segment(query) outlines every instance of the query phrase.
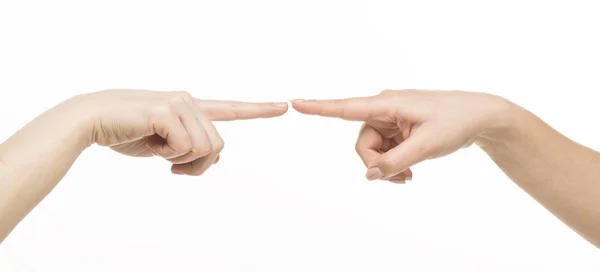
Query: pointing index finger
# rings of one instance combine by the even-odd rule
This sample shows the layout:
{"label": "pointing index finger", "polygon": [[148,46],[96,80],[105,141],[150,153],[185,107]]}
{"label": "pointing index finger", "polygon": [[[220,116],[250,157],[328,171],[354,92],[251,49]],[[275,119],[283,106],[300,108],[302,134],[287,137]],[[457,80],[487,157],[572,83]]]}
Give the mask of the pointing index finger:
{"label": "pointing index finger", "polygon": [[382,109],[375,104],[374,97],[356,97],[358,98],[353,98],[329,100],[291,100],[294,109],[301,113],[311,115],[316,115],[326,117],[331,117],[354,121],[365,121],[371,119],[377,111]]}
{"label": "pointing index finger", "polygon": [[208,100],[196,99],[196,102],[207,118],[212,121],[224,121],[243,120],[261,118],[268,118],[280,116],[287,112],[288,108],[288,103],[284,102],[274,103],[276,102],[259,103],[234,101]]}

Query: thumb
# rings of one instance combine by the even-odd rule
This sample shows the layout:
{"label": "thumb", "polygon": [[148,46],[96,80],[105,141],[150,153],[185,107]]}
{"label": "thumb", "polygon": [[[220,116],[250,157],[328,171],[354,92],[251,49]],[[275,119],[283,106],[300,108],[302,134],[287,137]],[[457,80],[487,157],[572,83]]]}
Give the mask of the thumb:
{"label": "thumb", "polygon": [[368,170],[366,176],[368,180],[386,179],[392,177],[405,171],[405,170],[418,163],[433,157],[438,150],[436,147],[435,135],[431,133],[427,133],[426,127],[421,127],[403,142],[394,148],[382,154],[377,158],[368,166]]}

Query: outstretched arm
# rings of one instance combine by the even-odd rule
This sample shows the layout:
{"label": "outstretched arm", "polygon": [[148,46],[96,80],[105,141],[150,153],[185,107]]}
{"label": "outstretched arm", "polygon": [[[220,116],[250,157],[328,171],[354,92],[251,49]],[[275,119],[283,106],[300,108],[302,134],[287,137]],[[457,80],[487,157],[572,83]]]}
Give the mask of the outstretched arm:
{"label": "outstretched arm", "polygon": [[184,92],[161,92],[134,90],[110,90],[77,96],[68,100],[40,115],[7,140],[0,145],[0,243],[21,220],[50,192],[63,177],[81,152],[93,144],[109,146],[116,151],[129,156],[143,157],[157,155],[169,161],[172,165],[171,171],[177,174],[200,175],[216,162],[223,147],[223,141],[211,121],[230,121],[243,119],[266,118],[282,115],[287,111],[287,103],[252,103],[229,101],[199,100]]}
{"label": "outstretched arm", "polygon": [[481,136],[478,144],[514,182],[575,231],[598,247],[600,247],[600,153],[579,144],[562,135],[530,112],[516,106],[507,113],[513,116],[504,130]]}
{"label": "outstretched arm", "polygon": [[403,91],[385,91],[378,96],[333,100],[311,100],[292,103],[293,107],[301,113],[354,120],[365,121],[355,148],[367,167],[367,179],[382,179],[400,183],[412,178],[411,166],[422,161],[447,155],[475,143],[482,148],[513,181],[565,223],[596,246],[600,247],[600,153],[578,144],[559,133],[530,112],[499,97],[481,93],[407,90]]}
{"label": "outstretched arm", "polygon": [[53,108],[39,116],[3,143],[0,146],[0,243],[22,219],[28,213],[50,192],[63,177],[83,150],[91,144],[89,138],[85,133],[88,121],[85,116],[77,112],[73,106],[74,101],[68,101]]}

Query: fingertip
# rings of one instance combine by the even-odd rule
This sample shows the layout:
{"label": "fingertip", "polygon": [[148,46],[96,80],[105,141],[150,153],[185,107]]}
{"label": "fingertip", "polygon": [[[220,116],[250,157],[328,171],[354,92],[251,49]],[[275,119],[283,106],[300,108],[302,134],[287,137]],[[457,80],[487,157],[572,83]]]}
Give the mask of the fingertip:
{"label": "fingertip", "polygon": [[396,175],[386,179],[387,180],[390,182],[400,184],[405,184],[408,179],[409,181],[409,178],[403,173]]}
{"label": "fingertip", "polygon": [[279,116],[284,114],[288,111],[289,107],[289,103],[287,102],[276,102],[278,103],[273,103],[273,106],[277,115],[274,116]]}
{"label": "fingertip", "polygon": [[390,179],[389,182],[396,184],[406,184],[406,180],[402,179]]}
{"label": "fingertip", "polygon": [[268,118],[279,117],[288,112],[289,106],[288,102],[275,102],[271,103],[264,103],[263,106],[267,106],[261,110],[262,114],[258,116],[252,118]]}
{"label": "fingertip", "polygon": [[305,103],[309,101],[310,100],[302,99],[295,99],[290,101],[291,104],[295,111],[305,114],[311,114],[311,103]]}
{"label": "fingertip", "polygon": [[393,149],[389,151],[382,154],[369,165],[369,167],[376,167],[380,168],[383,173],[385,173],[385,177],[388,178],[400,174],[404,174],[407,169],[410,166],[406,164],[404,159],[395,154],[398,152],[392,152],[396,149]]}
{"label": "fingertip", "polygon": [[406,170],[406,172],[405,170],[403,174],[405,175],[407,181],[411,181],[413,176],[413,173],[411,169],[410,168]]}
{"label": "fingertip", "polygon": [[171,172],[174,174],[182,175],[197,176],[198,176],[203,173],[198,173],[194,171],[194,167],[193,162],[188,162],[190,163],[178,164],[173,164],[171,168]]}
{"label": "fingertip", "polygon": [[171,170],[172,173],[178,175],[182,175],[186,174],[182,171],[183,170],[177,167],[174,167],[177,165],[172,165]]}
{"label": "fingertip", "polygon": [[278,109],[287,109],[288,107],[288,103],[286,102],[277,102],[272,104],[273,106],[274,107]]}
{"label": "fingertip", "polygon": [[378,167],[373,167],[368,169],[366,174],[365,177],[370,181],[382,179],[386,176],[385,175]]}

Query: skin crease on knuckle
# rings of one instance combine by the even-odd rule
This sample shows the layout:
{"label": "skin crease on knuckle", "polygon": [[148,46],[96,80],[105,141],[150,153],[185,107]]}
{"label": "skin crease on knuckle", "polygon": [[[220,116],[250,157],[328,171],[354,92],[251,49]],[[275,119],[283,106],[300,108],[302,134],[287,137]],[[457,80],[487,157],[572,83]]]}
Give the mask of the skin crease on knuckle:
{"label": "skin crease on knuckle", "polygon": [[[192,146],[189,151],[191,153],[201,157],[206,156],[213,152],[214,146],[214,145],[201,123],[198,123],[204,133],[203,137],[194,139],[190,139],[192,144]],[[190,137],[192,137],[191,134]]]}
{"label": "skin crease on knuckle", "polygon": [[[207,135],[200,142],[196,142],[199,140],[195,138],[195,143],[190,146],[189,151],[183,154],[191,153],[195,154],[200,157],[205,157],[220,151],[222,144],[216,144],[211,141]],[[192,95],[187,92],[183,91],[176,91],[172,93],[172,97],[170,101],[172,107],[186,107],[191,109],[191,112],[201,112],[201,111],[196,104]],[[218,140],[222,143],[222,138]],[[206,128],[202,128],[203,130]]]}
{"label": "skin crease on knuckle", "polygon": [[193,101],[194,99],[192,95],[189,92],[185,91],[174,91],[169,93],[171,97],[176,98],[180,98],[184,100],[185,101]]}
{"label": "skin crease on knuckle", "polygon": [[187,99],[185,95],[183,95],[179,92],[177,92],[177,94],[170,97],[169,98],[168,102],[174,109],[175,110],[180,107],[187,107]]}
{"label": "skin crease on knuckle", "polygon": [[195,154],[202,157],[207,156],[214,152],[214,145],[207,139],[205,139],[202,144],[199,144],[190,148],[189,154],[190,153]]}
{"label": "skin crease on knuckle", "polygon": [[161,103],[153,108],[153,116],[152,121],[156,128],[156,124],[160,124],[159,129],[160,131],[155,132],[168,141],[173,137],[177,137],[177,139],[181,139],[178,142],[174,143],[177,147],[174,156],[180,156],[190,152],[192,149],[192,143],[187,134],[184,130],[178,133],[186,133],[186,135],[173,135],[178,132],[174,128],[178,126],[181,121],[178,114],[175,111],[173,103],[180,103],[184,100],[176,99],[170,103]]}
{"label": "skin crease on knuckle", "polygon": [[[166,121],[164,120],[169,120],[170,115],[171,116],[175,114],[174,113],[170,105],[162,103],[159,103],[159,104],[153,107],[152,107],[149,121],[154,124],[160,123]],[[157,131],[157,133],[162,134],[167,134],[166,128],[168,128],[166,126],[162,126],[166,130],[162,131]]]}

